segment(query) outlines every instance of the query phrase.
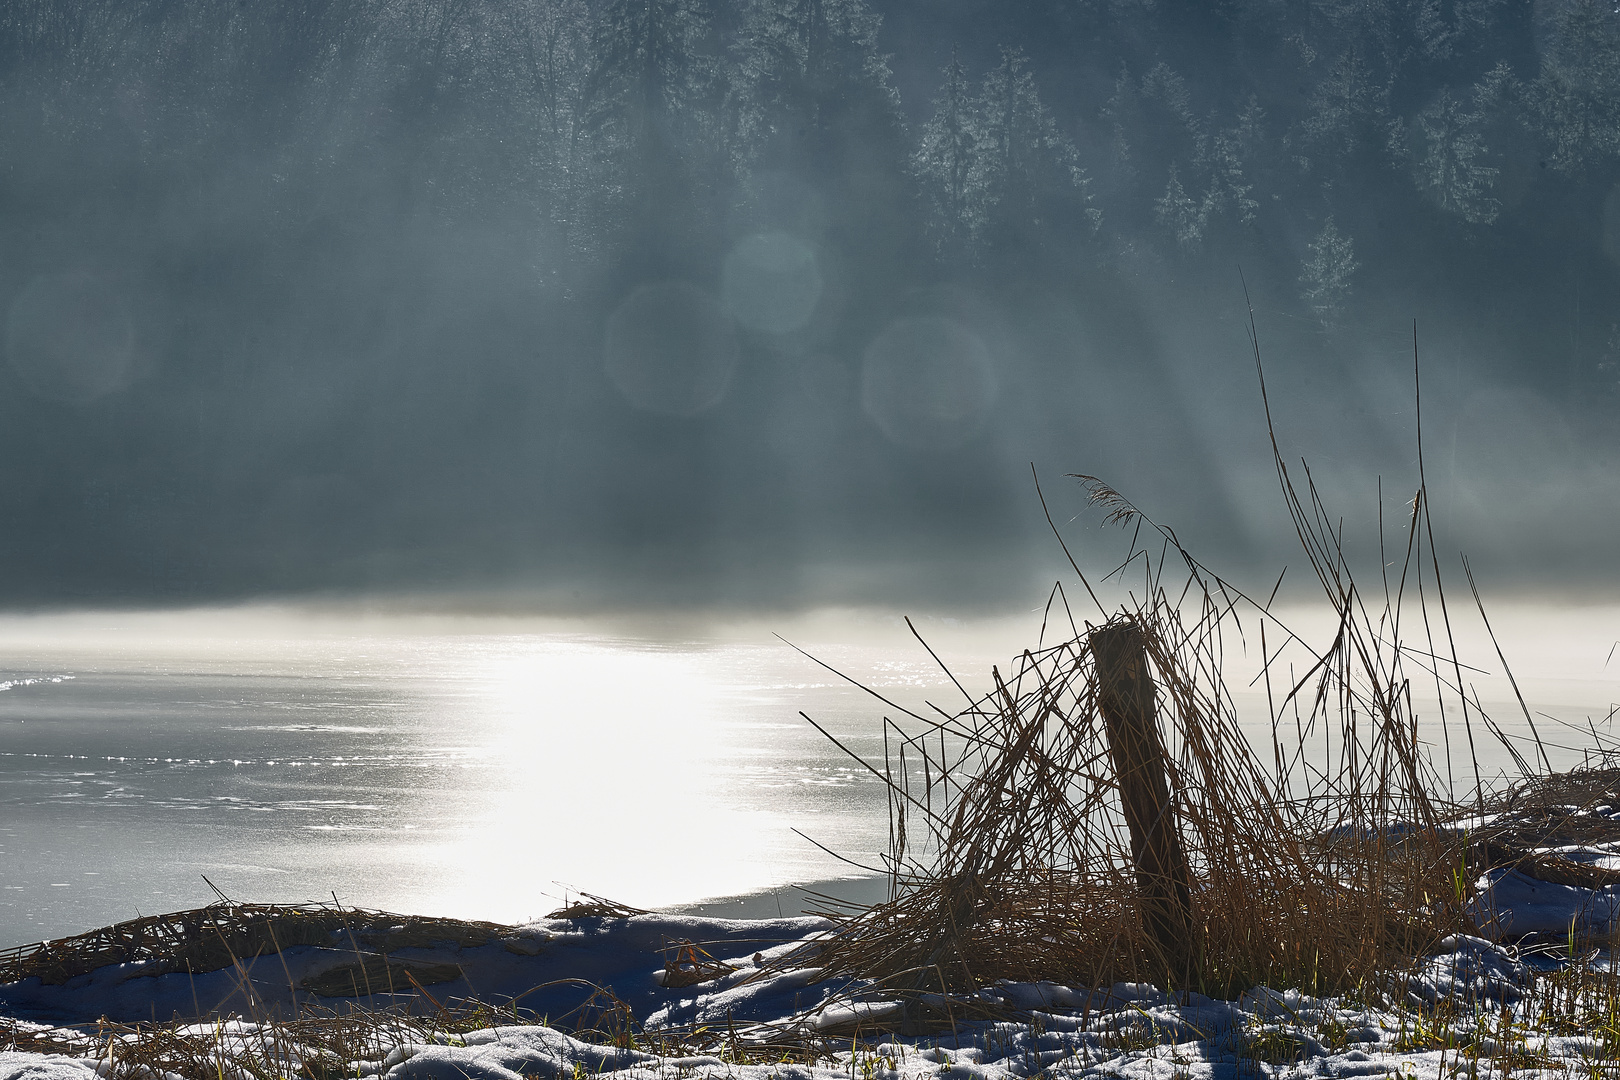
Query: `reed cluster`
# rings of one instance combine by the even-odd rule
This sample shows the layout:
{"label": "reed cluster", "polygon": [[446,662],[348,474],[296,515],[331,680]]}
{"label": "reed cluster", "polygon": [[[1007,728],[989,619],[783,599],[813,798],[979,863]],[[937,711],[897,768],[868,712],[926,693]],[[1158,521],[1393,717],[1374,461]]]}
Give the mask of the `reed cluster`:
{"label": "reed cluster", "polygon": [[[1378,576],[1369,586],[1352,574],[1341,521],[1328,511],[1305,463],[1289,467],[1273,430],[1271,447],[1282,497],[1335,626],[1330,642],[1311,646],[1274,607],[1277,590],[1260,600],[1208,568],[1164,527],[1095,476],[1077,476],[1104,522],[1132,530],[1127,555],[1108,577],[1127,599],[1108,608],[1071,554],[1069,561],[1095,614],[1078,617],[1061,583],[1052,593],[1038,643],[991,676],[989,691],[963,694],[957,706],[910,709],[884,698],[884,759],[864,764],[888,787],[891,899],[867,910],[828,908],[840,931],[821,959],[830,973],[870,980],[914,1001],[1006,980],[1050,980],[1084,987],[1143,980],[1223,996],[1259,984],[1340,993],[1386,978],[1448,934],[1473,931],[1480,855],[1489,786],[1480,775],[1476,739],[1500,739],[1527,777],[1547,763],[1538,737],[1522,750],[1485,711],[1458,655],[1421,467],[1392,551],[1380,507]],[[1258,648],[1272,736],[1268,747],[1246,738],[1226,676],[1227,650]],[[1122,680],[1138,680],[1147,734],[1127,737],[1113,721],[1106,699]],[[1126,675],[1109,669],[1123,635],[1135,652]],[[1456,799],[1457,757],[1467,749],[1461,772],[1474,778],[1465,799]],[[1159,818],[1145,821],[1139,802],[1158,786]],[[1485,611],[1465,560],[1462,568],[1482,620]],[[1438,766],[1425,738],[1444,747]]]}

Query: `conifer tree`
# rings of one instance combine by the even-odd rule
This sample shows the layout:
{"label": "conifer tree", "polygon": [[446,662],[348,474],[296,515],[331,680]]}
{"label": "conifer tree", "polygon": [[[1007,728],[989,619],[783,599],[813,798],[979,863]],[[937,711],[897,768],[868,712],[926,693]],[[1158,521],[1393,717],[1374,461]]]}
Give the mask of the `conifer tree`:
{"label": "conifer tree", "polygon": [[1489,29],[1497,12],[1507,4],[1508,0],[1419,0],[1412,5],[1416,34],[1421,42],[1424,57],[1431,60],[1447,60],[1466,52],[1479,36]]}
{"label": "conifer tree", "polygon": [[[1168,178],[1175,173],[1175,184],[1187,198],[1186,186],[1202,191],[1203,165],[1210,145],[1206,127],[1193,108],[1191,94],[1186,81],[1165,62],[1159,62],[1138,79],[1122,62],[1112,94],[1102,109],[1102,117],[1113,128],[1110,193],[1130,208],[1138,227],[1163,226],[1166,219],[1160,209],[1165,195],[1175,196]],[[1203,203],[1206,194],[1199,194],[1196,201]]]}
{"label": "conifer tree", "polygon": [[1354,43],[1339,57],[1316,87],[1310,103],[1310,111],[1301,125],[1304,146],[1315,158],[1312,164],[1318,167],[1338,167],[1361,155],[1379,156],[1387,144],[1389,127],[1389,86],[1370,66],[1359,43]]}
{"label": "conifer tree", "polygon": [[1299,280],[1302,288],[1301,297],[1326,327],[1333,328],[1337,324],[1352,290],[1351,280],[1360,265],[1355,258],[1353,240],[1337,230],[1333,217],[1328,216],[1320,233],[1307,245],[1311,256],[1304,262]]}
{"label": "conifer tree", "polygon": [[591,127],[629,148],[632,160],[656,159],[670,144],[699,127],[694,109],[712,82],[716,67],[706,48],[709,16],[698,0],[610,0],[600,15],[593,43],[594,65],[585,88],[587,120]]}
{"label": "conifer tree", "polygon": [[698,254],[695,245],[713,232],[702,227],[714,219],[713,190],[719,185],[717,125],[714,104],[718,66],[709,46],[709,14],[699,0],[611,0],[600,13],[591,46],[592,66],[582,92],[583,135],[589,139],[590,174],[584,224],[599,246],[612,246],[616,240],[631,243],[632,265],[626,272],[631,279],[667,275]]}
{"label": "conifer tree", "polygon": [[943,71],[944,79],[939,96],[934,101],[935,112],[922,129],[920,143],[913,159],[913,169],[926,201],[930,231],[939,254],[948,260],[960,259],[969,253],[973,237],[982,225],[982,208],[977,182],[982,171],[978,159],[982,151],[979,121],[964,67],[953,48],[951,63]]}
{"label": "conifer tree", "polygon": [[1001,62],[986,75],[977,106],[982,149],[977,159],[976,189],[984,205],[978,245],[981,253],[996,249],[1005,254],[1016,250],[1035,251],[1052,247],[1054,239],[1062,236],[1062,243],[1097,230],[1101,212],[1090,203],[1089,182],[1073,143],[1058,130],[1057,124],[1041,100],[1028,61],[1020,49],[1002,49]]}
{"label": "conifer tree", "polygon": [[730,95],[736,135],[736,151],[742,165],[781,168],[824,178],[841,174],[852,158],[870,151],[887,138],[899,144],[902,129],[898,96],[891,84],[888,64],[876,47],[881,19],[861,0],[747,0],[735,48],[736,59]]}
{"label": "conifer tree", "polygon": [[1551,40],[1544,50],[1541,68],[1530,95],[1540,125],[1551,145],[1548,164],[1561,172],[1576,173],[1597,162],[1613,159],[1620,151],[1620,19],[1612,5],[1601,0],[1560,0],[1553,18]]}
{"label": "conifer tree", "polygon": [[1207,138],[1204,125],[1193,108],[1191,93],[1184,78],[1161,60],[1138,80],[1122,61],[1112,95],[1103,108],[1103,116],[1113,128],[1114,166],[1127,178],[1164,172],[1176,163],[1190,161],[1202,155]]}
{"label": "conifer tree", "polygon": [[1177,170],[1172,167],[1165,191],[1155,205],[1156,217],[1160,225],[1175,241],[1178,247],[1185,251],[1195,250],[1200,244],[1209,219],[1213,198],[1207,194],[1203,200],[1195,200],[1188,195],[1180,181]]}
{"label": "conifer tree", "polygon": [[[887,60],[878,50],[879,17],[864,0],[742,0],[746,5],[732,53],[735,58],[726,102],[733,169],[744,180],[768,173],[781,175],[815,193],[824,212],[816,227],[819,241],[838,251],[865,281],[864,295],[869,300],[910,272],[909,261],[922,254],[923,226],[911,162],[911,148]],[[770,221],[775,211],[749,201],[737,208],[745,218]]]}
{"label": "conifer tree", "polygon": [[1489,195],[1499,170],[1486,164],[1486,148],[1476,127],[1483,117],[1469,110],[1444,87],[1434,102],[1416,118],[1423,146],[1415,148],[1414,175],[1418,188],[1430,196],[1442,209],[1471,223],[1487,224],[1495,220],[1501,205]]}
{"label": "conifer tree", "polygon": [[1210,184],[1206,199],[1212,211],[1226,211],[1241,226],[1251,226],[1256,220],[1259,203],[1253,196],[1255,184],[1249,175],[1246,163],[1250,148],[1244,134],[1244,124],[1258,119],[1258,107],[1254,106],[1234,130],[1218,132],[1211,141],[1211,148],[1204,164],[1210,174]]}

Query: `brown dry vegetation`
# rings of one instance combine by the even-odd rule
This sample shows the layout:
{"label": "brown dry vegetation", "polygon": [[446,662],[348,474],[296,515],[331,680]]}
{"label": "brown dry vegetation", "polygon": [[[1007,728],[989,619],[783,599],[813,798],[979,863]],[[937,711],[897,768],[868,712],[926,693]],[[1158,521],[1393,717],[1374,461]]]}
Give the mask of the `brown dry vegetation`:
{"label": "brown dry vegetation", "polygon": [[239,960],[276,953],[295,945],[330,945],[341,936],[360,958],[381,957],[394,950],[443,942],[475,947],[513,933],[513,928],[494,923],[412,916],[323,904],[275,905],[240,903],[221,898],[221,902],[194,910],[130,920],[78,935],[0,952],[0,983],[39,977],[44,984],[57,985],[110,964],[141,963],[150,976],[178,970],[197,974],[229,968]]}
{"label": "brown dry vegetation", "polygon": [[[1403,697],[1344,677],[1354,654],[1345,646],[1317,673],[1335,692],[1311,694],[1316,709],[1354,700],[1359,707],[1341,742],[1345,774],[1304,791],[1266,769],[1241,732],[1220,675],[1221,627],[1231,607],[1206,593],[1191,618],[1160,588],[1107,626],[1127,621],[1138,629],[1157,687],[1165,736],[1161,757],[1192,876],[1194,968],[1179,974],[1145,927],[1142,888],[1097,698],[1099,682],[1090,639],[1100,626],[1068,626],[1062,642],[1026,651],[987,693],[951,716],[888,718],[890,753],[882,772],[891,789],[894,899],[869,911],[830,913],[843,924],[836,945],[822,958],[830,972],[881,979],[896,990],[964,990],[1004,978],[1096,986],[1120,980],[1171,981],[1221,995],[1259,983],[1318,990],[1347,989],[1468,924],[1462,907],[1469,897],[1453,878],[1455,838],[1439,826],[1445,815],[1427,784]],[[1398,656],[1363,657],[1384,680]]]}
{"label": "brown dry vegetation", "polygon": [[[1529,776],[1546,760],[1538,741],[1527,760],[1485,712],[1463,676],[1421,476],[1404,518],[1391,528],[1400,544],[1389,552],[1380,510],[1381,574],[1370,590],[1352,576],[1342,532],[1302,462],[1298,485],[1272,436],[1280,493],[1337,628],[1329,645],[1311,648],[1270,607],[1217,574],[1186,550],[1177,537],[1096,477],[1078,476],[1106,521],[1133,529],[1128,555],[1110,577],[1140,577],[1127,602],[1109,611],[1071,555],[1096,621],[1076,617],[1061,586],[1051,596],[1039,643],[956,708],[914,712],[884,699],[885,760],[868,766],[889,786],[892,900],[867,910],[829,910],[841,929],[822,959],[830,973],[877,980],[902,996],[968,990],[999,980],[1052,980],[1086,987],[1139,979],[1225,995],[1261,983],[1320,992],[1349,990],[1379,981],[1450,933],[1477,931],[1468,914],[1478,873],[1492,862],[1518,860],[1530,836],[1481,829],[1469,836],[1448,824],[1497,801],[1479,775],[1475,739],[1499,738]],[[1169,954],[1142,897],[1177,889],[1136,860],[1100,702],[1096,638],[1125,626],[1144,646],[1163,734],[1153,752],[1169,781],[1175,828],[1191,871],[1190,964]],[[1228,647],[1260,649],[1273,744],[1257,748],[1244,737],[1224,674]],[[1441,729],[1447,750],[1466,751],[1475,782],[1464,806],[1454,805],[1419,732],[1420,718]]]}

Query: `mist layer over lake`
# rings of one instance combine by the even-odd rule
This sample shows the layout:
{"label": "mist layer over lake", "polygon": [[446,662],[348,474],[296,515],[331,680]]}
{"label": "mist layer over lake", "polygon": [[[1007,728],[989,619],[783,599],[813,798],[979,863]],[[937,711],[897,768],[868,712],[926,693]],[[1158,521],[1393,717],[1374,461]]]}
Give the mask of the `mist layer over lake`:
{"label": "mist layer over lake", "polygon": [[[884,788],[798,715],[803,709],[858,754],[881,761],[884,706],[770,635],[775,629],[902,705],[961,702],[960,694],[895,615],[841,615],[700,627],[592,627],[539,620],[332,616],[280,610],[14,617],[0,621],[0,838],[0,947],[68,934],[134,916],[200,905],[215,898],[203,877],[234,898],[268,903],[337,898],[358,906],[509,921],[544,915],[577,889],[652,908],[858,874],[816,844],[871,866],[888,843]],[[1497,615],[1498,630],[1547,741],[1554,765],[1576,764],[1592,741],[1564,724],[1603,726],[1620,682],[1620,664],[1604,664],[1618,622],[1612,609],[1551,612],[1526,608]],[[1039,612],[1004,619],[919,621],[919,627],[971,690],[987,689],[989,670],[1038,640]],[[1250,739],[1270,745],[1264,689],[1243,673],[1256,662],[1233,642],[1231,681]],[[1507,732],[1523,737],[1529,728],[1501,674],[1479,674],[1479,693]],[[1487,774],[1508,766],[1508,753],[1477,730],[1478,754]],[[1499,664],[1464,633],[1465,662]],[[1423,737],[1439,752],[1446,736],[1431,723]],[[1464,762],[1462,730],[1453,722],[1454,760]]]}

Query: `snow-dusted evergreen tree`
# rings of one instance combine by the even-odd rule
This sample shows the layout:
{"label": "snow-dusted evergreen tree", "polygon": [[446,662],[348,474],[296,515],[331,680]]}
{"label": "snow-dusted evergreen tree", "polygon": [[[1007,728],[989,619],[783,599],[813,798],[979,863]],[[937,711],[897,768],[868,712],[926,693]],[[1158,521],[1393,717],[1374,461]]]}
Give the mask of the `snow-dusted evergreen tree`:
{"label": "snow-dusted evergreen tree", "polygon": [[[1252,95],[1231,127],[1216,130],[1212,136],[1202,141],[1205,149],[1194,161],[1195,175],[1202,175],[1205,182],[1205,194],[1196,202],[1196,213],[1191,219],[1182,214],[1175,229],[1178,244],[1185,248],[1198,246],[1206,229],[1222,217],[1243,228],[1255,225],[1260,204],[1254,193],[1256,186],[1253,168],[1265,155],[1265,114],[1256,97]],[[1196,227],[1197,237],[1184,240],[1189,224]],[[1166,220],[1162,211],[1158,217],[1163,226]]]}
{"label": "snow-dusted evergreen tree", "polygon": [[606,246],[615,235],[633,240],[640,258],[652,261],[645,272],[668,273],[666,263],[687,257],[684,251],[707,216],[708,194],[717,181],[718,136],[713,103],[718,67],[709,45],[709,13],[701,0],[610,0],[599,14],[591,45],[592,65],[582,93],[583,135],[588,138],[591,169],[585,226]]}
{"label": "snow-dusted evergreen tree", "polygon": [[[732,166],[745,182],[732,210],[737,219],[812,228],[821,244],[838,249],[861,282],[850,287],[861,292],[886,287],[909,268],[907,261],[922,247],[923,218],[912,161],[913,151],[887,61],[877,45],[881,19],[864,0],[741,0],[743,15],[731,52],[735,60],[728,83],[727,116]],[[780,219],[781,209],[760,195],[775,188],[781,178],[813,194],[820,209],[814,224]]]}
{"label": "snow-dusted evergreen tree", "polygon": [[1360,265],[1354,257],[1353,240],[1337,230],[1333,217],[1328,216],[1320,233],[1307,245],[1311,256],[1304,261],[1300,277],[1301,297],[1323,323],[1330,328],[1336,325],[1352,292],[1351,280]]}
{"label": "snow-dusted evergreen tree", "polygon": [[1253,152],[1253,141],[1246,134],[1246,127],[1259,121],[1259,107],[1252,102],[1236,129],[1219,131],[1213,138],[1205,165],[1210,173],[1209,197],[1213,208],[1229,213],[1241,226],[1254,225],[1259,205],[1253,194],[1255,185],[1247,166]]}
{"label": "snow-dusted evergreen tree", "polygon": [[1112,128],[1113,165],[1126,182],[1141,176],[1163,175],[1173,164],[1190,162],[1204,156],[1208,133],[1192,105],[1192,96],[1185,79],[1162,61],[1137,80],[1122,62],[1113,92],[1101,112]]}
{"label": "snow-dusted evergreen tree", "polygon": [[1155,205],[1155,215],[1160,226],[1172,237],[1179,248],[1185,251],[1195,250],[1201,245],[1212,207],[1214,197],[1207,193],[1202,200],[1196,200],[1189,196],[1181,183],[1176,169],[1172,167],[1165,191]]}
{"label": "snow-dusted evergreen tree", "polygon": [[1028,61],[1020,49],[1003,49],[1000,62],[985,78],[977,107],[983,152],[979,155],[976,184],[985,209],[977,241],[980,252],[1034,250],[1050,245],[1054,231],[1095,230],[1100,223],[1100,211],[1090,203],[1089,183],[1073,143],[1058,130],[1057,124],[1041,100]]}
{"label": "snow-dusted evergreen tree", "polygon": [[1114,92],[1102,108],[1101,117],[1109,124],[1111,132],[1110,148],[1111,156],[1110,164],[1115,172],[1127,181],[1133,179],[1138,171],[1133,143],[1139,126],[1140,102],[1128,63],[1121,59],[1114,84]]}
{"label": "snow-dusted evergreen tree", "polygon": [[[1170,153],[1164,189],[1152,205],[1153,218],[1159,229],[1185,253],[1200,249],[1212,225],[1223,218],[1240,226],[1251,226],[1256,220],[1259,204],[1253,193],[1256,185],[1249,174],[1249,163],[1259,157],[1264,145],[1264,111],[1252,95],[1230,128],[1217,128],[1213,119],[1201,119],[1194,109],[1190,91],[1184,79],[1161,62],[1144,77],[1134,99],[1137,114],[1145,132],[1157,132],[1157,138],[1139,140],[1138,145]],[[1116,87],[1115,104],[1123,100],[1120,88]]]}
{"label": "snow-dusted evergreen tree", "polygon": [[1524,127],[1523,105],[1526,89],[1507,62],[1501,61],[1477,81],[1472,89],[1474,112],[1480,119],[1480,125],[1487,130],[1504,127]]}
{"label": "snow-dusted evergreen tree", "polygon": [[920,141],[913,158],[913,170],[926,203],[929,230],[939,254],[949,262],[969,254],[973,238],[983,225],[982,193],[979,186],[981,145],[980,116],[967,79],[966,70],[953,50],[951,62],[943,71],[944,80],[934,104],[934,113],[922,128]]}
{"label": "snow-dusted evergreen tree", "polygon": [[1510,0],[1418,0],[1412,5],[1415,29],[1426,58],[1433,60],[1446,60],[1461,53],[1480,35],[1488,30],[1495,16]]}
{"label": "snow-dusted evergreen tree", "polygon": [[588,124],[608,137],[619,139],[638,156],[656,152],[703,126],[695,108],[713,83],[715,65],[706,48],[709,26],[708,12],[700,0],[609,0],[599,16],[593,43],[594,65],[584,90]]}
{"label": "snow-dusted evergreen tree", "polygon": [[1364,152],[1379,153],[1386,147],[1389,123],[1389,84],[1368,64],[1361,44],[1355,43],[1330,66],[1327,74],[1317,85],[1310,101],[1309,112],[1300,127],[1303,146],[1310,156],[1307,160],[1312,165],[1335,165]]}
{"label": "snow-dusted evergreen tree", "polygon": [[[0,71],[15,72],[38,66],[50,72],[50,78],[24,81],[15,89],[52,96],[105,88],[117,75],[128,75],[127,62],[142,63],[146,58],[127,54],[127,43],[152,41],[144,31],[149,23],[162,22],[167,13],[148,4],[113,0],[16,0],[0,5]],[[213,31],[217,42],[231,18],[197,13],[196,20],[203,32]],[[62,112],[45,117],[47,123],[67,118]],[[196,57],[208,68],[207,55]]]}
{"label": "snow-dusted evergreen tree", "polygon": [[1620,154],[1620,15],[1608,0],[1557,0],[1552,19],[1550,39],[1543,53],[1541,69],[1529,93],[1539,125],[1551,145],[1548,165],[1568,174]]}
{"label": "snow-dusted evergreen tree", "polygon": [[1200,114],[1188,81],[1164,62],[1158,62],[1137,79],[1123,65],[1101,117],[1113,127],[1113,158],[1109,192],[1123,202],[1123,216],[1134,219],[1140,232],[1169,239],[1179,251],[1190,252],[1202,247],[1211,222],[1228,208],[1246,222],[1253,219],[1252,184],[1244,178],[1243,153],[1232,133],[1212,133],[1212,120]]}
{"label": "snow-dusted evergreen tree", "polygon": [[1178,130],[1192,141],[1192,150],[1196,153],[1205,137],[1204,125],[1193,107],[1191,92],[1185,79],[1164,62],[1160,62],[1148,71],[1142,79],[1140,93],[1143,100],[1157,105],[1162,112],[1161,125],[1170,131]]}
{"label": "snow-dusted evergreen tree", "polygon": [[1468,109],[1444,87],[1435,101],[1416,118],[1418,145],[1414,146],[1414,177],[1419,190],[1430,196],[1442,209],[1472,223],[1487,224],[1494,221],[1501,206],[1489,193],[1500,170],[1486,164],[1486,148],[1477,127],[1483,118]]}
{"label": "snow-dusted evergreen tree", "polygon": [[891,72],[876,43],[881,19],[861,0],[747,0],[735,47],[736,60],[729,97],[735,131],[735,151],[744,169],[760,164],[825,174],[840,172],[851,154],[873,150],[876,140],[891,140],[896,149],[903,139],[898,96],[890,82]]}

